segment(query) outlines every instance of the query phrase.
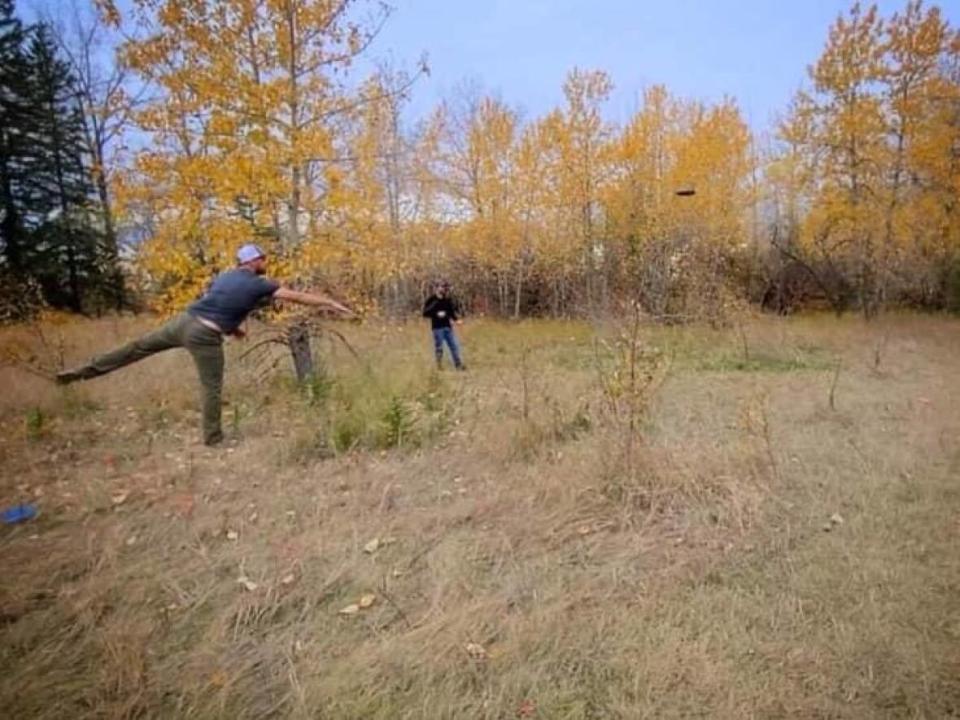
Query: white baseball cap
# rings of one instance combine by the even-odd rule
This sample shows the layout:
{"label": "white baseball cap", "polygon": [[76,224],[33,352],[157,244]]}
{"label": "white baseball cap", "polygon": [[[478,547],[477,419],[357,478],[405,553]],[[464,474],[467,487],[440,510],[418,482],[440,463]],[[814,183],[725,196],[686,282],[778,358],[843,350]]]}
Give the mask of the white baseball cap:
{"label": "white baseball cap", "polygon": [[236,256],[238,263],[242,264],[253,261],[257,259],[265,257],[266,253],[256,244],[246,244],[238,249]]}

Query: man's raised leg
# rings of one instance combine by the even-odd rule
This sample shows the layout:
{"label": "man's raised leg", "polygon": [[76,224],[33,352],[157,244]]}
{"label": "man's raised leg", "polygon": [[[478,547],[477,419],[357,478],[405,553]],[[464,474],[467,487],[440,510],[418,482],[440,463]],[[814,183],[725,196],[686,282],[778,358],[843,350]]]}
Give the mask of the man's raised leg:
{"label": "man's raised leg", "polygon": [[60,373],[55,377],[59,384],[67,384],[100,376],[148,357],[153,354],[182,345],[180,338],[185,315],[180,315],[156,330],[110,352],[95,357],[86,364]]}

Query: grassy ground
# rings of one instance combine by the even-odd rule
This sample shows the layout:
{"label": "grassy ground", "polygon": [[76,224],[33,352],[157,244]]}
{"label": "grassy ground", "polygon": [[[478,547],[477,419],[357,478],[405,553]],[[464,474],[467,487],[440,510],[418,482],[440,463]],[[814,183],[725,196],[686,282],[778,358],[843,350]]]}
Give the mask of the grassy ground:
{"label": "grassy ground", "polygon": [[[42,510],[35,522],[0,529],[0,705],[7,717],[378,718],[943,718],[960,716],[960,450],[960,322],[903,315],[866,325],[855,318],[754,319],[727,330],[609,326],[551,322],[470,324],[463,333],[470,373],[434,372],[424,327],[367,326],[345,330],[360,359],[335,342],[319,344],[324,363],[316,382],[300,390],[262,354],[239,360],[244,344],[231,345],[225,425],[236,446],[212,451],[197,444],[196,391],[188,356],[173,351],[106,378],[63,390],[16,368],[0,369],[0,502],[31,500]],[[149,321],[119,319],[6,330],[0,344],[71,362],[137,334]]]}

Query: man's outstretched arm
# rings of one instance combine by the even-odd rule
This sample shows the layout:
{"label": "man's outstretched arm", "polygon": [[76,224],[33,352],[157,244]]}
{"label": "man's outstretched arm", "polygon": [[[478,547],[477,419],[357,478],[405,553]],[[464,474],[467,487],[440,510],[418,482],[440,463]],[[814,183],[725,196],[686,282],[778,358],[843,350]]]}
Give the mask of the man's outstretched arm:
{"label": "man's outstretched arm", "polygon": [[355,316],[354,312],[345,306],[329,297],[319,293],[298,291],[287,288],[281,287],[274,293],[273,297],[278,300],[320,307],[328,307],[348,316]]}

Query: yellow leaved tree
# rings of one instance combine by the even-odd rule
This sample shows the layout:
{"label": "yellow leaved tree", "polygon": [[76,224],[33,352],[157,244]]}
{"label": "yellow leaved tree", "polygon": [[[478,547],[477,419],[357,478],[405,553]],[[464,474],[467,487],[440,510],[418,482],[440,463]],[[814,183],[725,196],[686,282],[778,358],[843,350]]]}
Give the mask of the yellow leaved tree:
{"label": "yellow leaved tree", "polygon": [[553,180],[554,199],[547,208],[548,231],[552,237],[551,252],[555,277],[555,302],[562,304],[570,291],[569,278],[576,272],[584,279],[584,303],[590,309],[606,303],[608,298],[607,273],[611,256],[600,229],[602,224],[601,196],[609,171],[610,145],[615,129],[602,115],[602,105],[609,97],[613,85],[608,75],[601,71],[585,71],[575,68],[568,75],[563,87],[566,105],[550,113],[542,120],[542,133],[547,145],[547,160]]}
{"label": "yellow leaved tree", "polygon": [[385,18],[385,9],[350,0],[133,0],[131,12],[119,21],[141,28],[140,38],[123,47],[123,60],[155,87],[154,100],[138,114],[139,128],[150,140],[120,184],[124,207],[151,219],[152,232],[141,250],[143,265],[157,283],[159,308],[170,311],[197,296],[213,273],[231,264],[237,244],[253,239],[267,246],[275,260],[271,271],[290,283],[322,281],[348,256],[347,234],[336,230],[337,204],[352,201],[354,196],[337,192],[346,172],[341,156],[346,151],[338,125],[362,110],[366,97],[346,87],[344,74],[372,40]]}
{"label": "yellow leaved tree", "polygon": [[477,87],[464,86],[453,100],[445,102],[437,109],[433,120],[440,132],[440,140],[433,164],[433,170],[446,199],[451,219],[456,222],[456,230],[450,234],[450,243],[460,260],[468,258],[480,273],[493,278],[500,312],[506,315],[512,270],[517,262],[521,237],[518,225],[519,200],[514,183],[514,153],[519,122],[516,112],[497,99],[482,94]]}
{"label": "yellow leaved tree", "polygon": [[958,173],[955,148],[960,130],[956,112],[958,97],[958,41],[937,7],[925,8],[919,0],[910,0],[903,11],[884,20],[874,5],[865,8],[856,3],[832,25],[824,51],[810,71],[812,89],[799,93],[780,128],[783,150],[772,166],[774,182],[791,179],[792,211],[802,208],[790,256],[804,261],[838,310],[854,302],[868,318],[891,300],[928,305],[943,295],[944,273],[955,262],[960,248],[955,203]]}
{"label": "yellow leaved tree", "polygon": [[[608,238],[616,243],[627,276],[621,281],[625,291],[635,296],[653,316],[711,314],[722,309],[726,266],[732,255],[742,250],[746,238],[745,223],[754,200],[748,184],[752,168],[751,148],[752,137],[735,104],[728,100],[712,107],[673,98],[664,86],[653,86],[644,93],[642,106],[612,144],[610,176],[604,187],[603,196]],[[678,190],[695,193],[686,197],[678,197]]]}
{"label": "yellow leaved tree", "polygon": [[384,68],[364,83],[361,90],[362,104],[353,122],[345,124],[346,145],[345,172],[328,199],[332,215],[336,217],[337,237],[346,254],[348,269],[346,280],[353,304],[362,309],[378,302],[390,314],[402,313],[410,301],[409,277],[418,269],[417,249],[411,244],[409,229],[413,211],[411,206],[409,168],[414,150],[410,138],[404,134],[401,119],[402,111],[412,79],[406,73],[391,71]]}
{"label": "yellow leaved tree", "polygon": [[960,254],[960,217],[956,210],[960,187],[960,161],[956,150],[960,145],[960,118],[957,113],[960,102],[960,33],[951,30],[937,7],[924,8],[920,0],[911,0],[902,12],[894,14],[887,24],[886,43],[887,68],[882,87],[887,112],[891,150],[883,220],[881,265],[894,289],[906,288],[911,301],[927,306],[940,291],[942,269],[957,261]]}

